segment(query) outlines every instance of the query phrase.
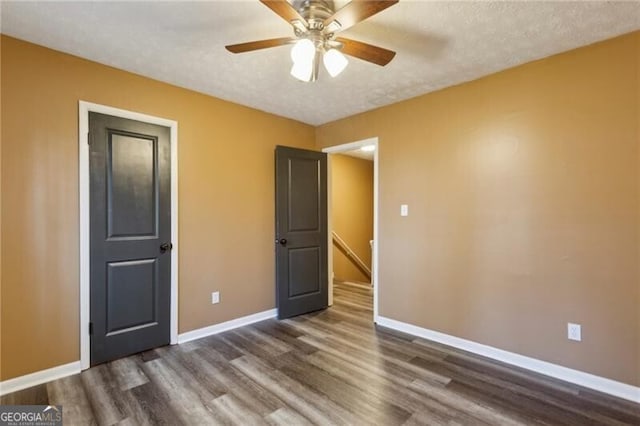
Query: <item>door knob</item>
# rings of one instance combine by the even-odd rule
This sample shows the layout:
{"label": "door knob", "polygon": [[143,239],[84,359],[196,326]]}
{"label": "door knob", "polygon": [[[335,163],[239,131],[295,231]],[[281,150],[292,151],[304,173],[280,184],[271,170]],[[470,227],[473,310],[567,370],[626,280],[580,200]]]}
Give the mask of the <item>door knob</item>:
{"label": "door knob", "polygon": [[286,245],[287,243],[287,239],[283,238],[277,241],[277,242],[282,245]]}
{"label": "door knob", "polygon": [[173,247],[172,243],[168,242],[169,243],[164,243],[160,245],[160,251],[161,253],[165,253],[167,251],[172,249]]}

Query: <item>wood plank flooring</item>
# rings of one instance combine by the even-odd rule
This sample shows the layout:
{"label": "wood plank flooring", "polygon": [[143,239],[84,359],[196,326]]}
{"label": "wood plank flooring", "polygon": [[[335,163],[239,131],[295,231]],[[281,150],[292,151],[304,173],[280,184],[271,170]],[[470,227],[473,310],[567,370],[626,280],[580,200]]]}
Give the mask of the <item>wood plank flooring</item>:
{"label": "wood plank flooring", "polygon": [[372,291],[364,286],[336,283],[334,306],[327,310],[284,321],[270,320],[181,345],[164,347],[95,367],[76,375],[1,397],[1,404],[62,404],[66,425],[156,425],[209,425],[306,425],[310,424],[397,425],[640,425],[640,405],[618,399],[427,341],[377,328],[372,323]]}

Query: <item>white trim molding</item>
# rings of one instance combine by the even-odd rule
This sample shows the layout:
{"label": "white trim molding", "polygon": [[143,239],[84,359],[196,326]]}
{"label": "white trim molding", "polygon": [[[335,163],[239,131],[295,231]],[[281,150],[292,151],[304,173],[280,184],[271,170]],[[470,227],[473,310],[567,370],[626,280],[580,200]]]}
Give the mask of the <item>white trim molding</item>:
{"label": "white trim molding", "polygon": [[377,324],[384,327],[467,351],[479,355],[539,373],[548,376],[598,391],[640,404],[640,388],[588,373],[518,354],[475,342],[428,329],[381,316],[378,316]]}
{"label": "white trim molding", "polygon": [[89,111],[163,126],[170,128],[171,166],[171,239],[173,246],[171,253],[171,297],[170,320],[170,343],[175,345],[178,341],[178,256],[179,249],[178,226],[178,125],[176,121],[135,112],[83,101],[79,101],[79,133],[78,137],[79,157],[79,213],[80,239],[79,244],[80,270],[80,363],[83,370],[90,367],[90,339],[88,327],[90,316],[90,224],[89,150],[88,142],[89,122]]}
{"label": "white trim molding", "polygon": [[[337,154],[355,150],[364,146],[375,145],[374,157],[373,196],[373,236],[372,271],[371,282],[373,286],[373,320],[376,324],[378,320],[379,290],[380,285],[378,277],[379,216],[379,141],[378,137],[373,137],[367,139],[329,147],[322,149],[322,152],[329,154]],[[330,210],[327,212],[328,220],[328,251],[329,269],[328,274],[329,278],[329,305],[332,305],[333,279],[333,261],[331,253],[332,241],[332,226]],[[331,181],[329,176],[327,181],[328,185],[329,202],[331,198]],[[329,160],[329,174],[331,170]],[[331,208],[330,203],[327,208]]]}
{"label": "white trim molding", "polygon": [[220,333],[251,324],[276,317],[277,315],[277,309],[273,309],[261,312],[260,312],[209,326],[183,333],[178,335],[178,343],[180,344]]}
{"label": "white trim molding", "polygon": [[81,371],[81,365],[80,361],[76,361],[70,363],[39,371],[0,382],[0,395],[4,395],[48,382],[54,380],[80,373]]}

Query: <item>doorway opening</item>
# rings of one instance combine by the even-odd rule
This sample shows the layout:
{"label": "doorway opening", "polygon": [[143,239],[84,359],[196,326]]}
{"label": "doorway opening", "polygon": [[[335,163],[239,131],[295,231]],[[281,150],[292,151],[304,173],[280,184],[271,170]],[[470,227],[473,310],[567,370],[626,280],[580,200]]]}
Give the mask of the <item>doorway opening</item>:
{"label": "doorway opening", "polygon": [[[378,213],[379,209],[378,200],[378,138],[377,137],[326,148],[322,151],[328,154],[328,207],[327,212],[328,234],[328,255],[329,305],[333,305],[334,283],[339,291],[350,285],[355,287],[372,288],[373,296],[373,323],[377,322],[378,314]],[[359,182],[333,181],[336,179],[359,179]],[[368,199],[366,194],[368,190],[372,191]]]}

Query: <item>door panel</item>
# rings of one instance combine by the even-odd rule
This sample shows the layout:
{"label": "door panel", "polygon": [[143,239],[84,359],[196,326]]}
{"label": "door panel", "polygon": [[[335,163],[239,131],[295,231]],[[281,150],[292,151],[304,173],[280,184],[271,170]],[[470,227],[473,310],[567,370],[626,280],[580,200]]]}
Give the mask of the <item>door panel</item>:
{"label": "door panel", "polygon": [[326,308],[328,304],[327,255],[327,190],[326,183],[327,169],[326,154],[318,152],[278,146],[276,152],[276,278],[278,318],[286,318]]}
{"label": "door panel", "polygon": [[319,211],[319,206],[320,202],[319,197],[318,185],[320,177],[320,163],[317,159],[297,158],[289,158],[288,167],[288,176],[289,184],[287,197],[289,201],[288,228],[288,232],[303,231],[318,231],[320,222]]}
{"label": "door panel", "polygon": [[289,286],[289,298],[307,295],[321,291],[319,272],[318,270],[321,260],[320,251],[318,247],[309,247],[307,248],[289,249],[289,281],[298,285]]}
{"label": "door panel", "polygon": [[157,324],[156,305],[156,298],[157,268],[158,264],[157,259],[117,262],[110,262],[107,269],[106,332],[107,336],[128,331],[134,328]]}
{"label": "door panel", "polygon": [[91,365],[97,364],[167,344],[170,338],[170,251],[160,251],[161,244],[169,242],[171,233],[170,194],[170,128],[91,112],[89,116],[90,134],[90,247],[91,253],[90,314],[92,326],[91,343]]}
{"label": "door panel", "polygon": [[111,132],[111,136],[108,140],[108,153],[107,157],[108,165],[107,181],[108,213],[108,238],[121,237],[148,236],[157,235],[157,212],[156,191],[157,185],[155,173],[156,153],[156,139],[143,139]]}

